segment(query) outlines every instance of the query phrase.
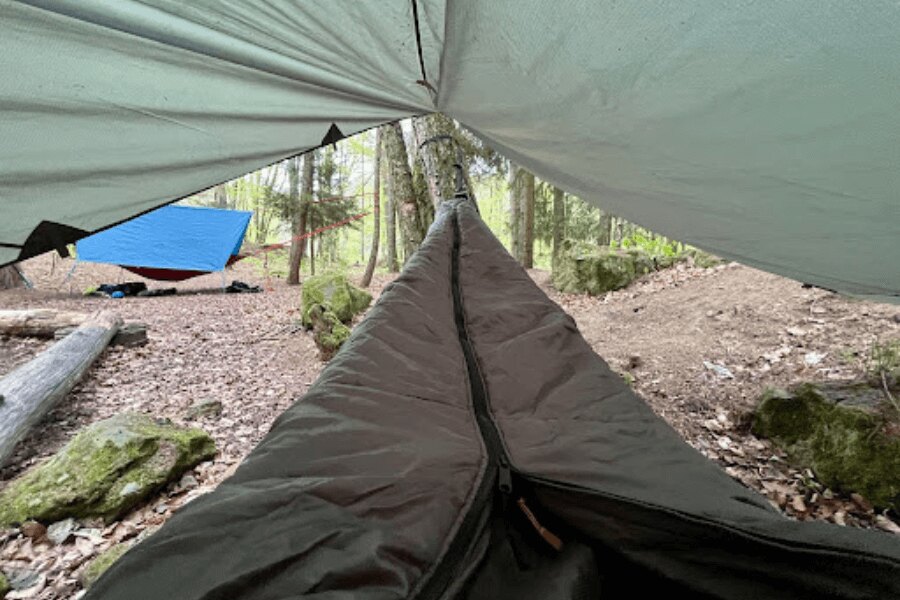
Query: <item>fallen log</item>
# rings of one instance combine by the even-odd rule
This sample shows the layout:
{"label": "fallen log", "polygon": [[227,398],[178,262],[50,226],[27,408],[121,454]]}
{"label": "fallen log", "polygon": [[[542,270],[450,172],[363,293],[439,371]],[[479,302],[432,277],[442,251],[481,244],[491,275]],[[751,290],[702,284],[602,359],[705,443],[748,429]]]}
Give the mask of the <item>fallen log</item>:
{"label": "fallen log", "polygon": [[28,336],[52,338],[57,330],[81,325],[90,316],[84,313],[46,309],[29,309],[27,310],[0,310],[0,335],[17,336]]}
{"label": "fallen log", "polygon": [[[128,348],[142,346],[148,344],[147,328],[147,324],[136,322],[127,322],[120,327],[110,343],[111,346],[122,346]],[[62,329],[57,330],[54,335],[54,340],[61,340],[76,330],[78,327],[67,327]]]}
{"label": "fallen log", "polygon": [[11,454],[17,442],[60,400],[67,395],[113,338],[122,323],[121,318],[110,312],[102,311],[86,317],[76,330],[31,360],[0,379],[0,465],[4,464]]}

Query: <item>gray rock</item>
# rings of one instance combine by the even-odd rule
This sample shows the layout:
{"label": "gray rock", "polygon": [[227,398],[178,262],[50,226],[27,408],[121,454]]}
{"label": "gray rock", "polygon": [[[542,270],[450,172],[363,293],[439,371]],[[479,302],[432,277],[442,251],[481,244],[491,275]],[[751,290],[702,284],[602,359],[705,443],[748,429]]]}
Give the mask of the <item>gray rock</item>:
{"label": "gray rock", "polygon": [[76,529],[73,533],[74,537],[79,537],[88,540],[96,545],[102,544],[104,542],[104,538],[100,529],[94,528],[85,528],[81,529]]}
{"label": "gray rock", "polygon": [[48,527],[46,535],[51,542],[56,545],[60,545],[66,542],[72,534],[76,527],[74,519],[68,518],[63,520],[55,522]]}
{"label": "gray rock", "polygon": [[197,480],[193,475],[189,474],[185,474],[181,479],[178,485],[181,490],[189,490],[197,488],[199,486],[199,482]]}
{"label": "gray rock", "polygon": [[187,419],[196,419],[204,417],[216,417],[222,414],[223,410],[223,405],[221,401],[215,400],[203,400],[195,403],[189,407],[185,415]]}
{"label": "gray rock", "polygon": [[821,363],[827,354],[815,352],[807,352],[804,357],[804,361],[807,366],[815,366]]}
{"label": "gray rock", "polygon": [[127,347],[132,347],[143,346],[148,342],[147,331],[147,326],[142,323],[125,323],[118,331],[112,340],[110,345],[115,345]]}
{"label": "gray rock", "polygon": [[135,482],[129,482],[119,492],[120,496],[125,497],[136,493],[140,491],[140,485]]}
{"label": "gray rock", "polygon": [[714,372],[718,377],[725,379],[734,379],[734,374],[730,370],[723,366],[707,361],[703,361],[704,367],[709,370]]}
{"label": "gray rock", "polygon": [[41,578],[41,574],[35,571],[21,570],[19,571],[10,571],[6,574],[9,588],[16,591],[25,590],[34,587],[40,583]]}

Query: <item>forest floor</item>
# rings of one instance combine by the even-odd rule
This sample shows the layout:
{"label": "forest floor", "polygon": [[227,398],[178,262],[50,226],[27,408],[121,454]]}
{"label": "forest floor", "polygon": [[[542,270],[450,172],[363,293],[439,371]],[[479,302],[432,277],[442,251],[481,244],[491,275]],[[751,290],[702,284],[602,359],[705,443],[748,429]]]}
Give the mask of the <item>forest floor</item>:
{"label": "forest floor", "polygon": [[[226,276],[268,289],[260,294],[222,294],[219,275],[208,275],[178,285],[178,296],[114,299],[81,296],[81,290],[99,284],[141,279],[110,265],[81,265],[68,282],[63,282],[72,262],[46,255],[23,263],[26,272],[37,289],[0,292],[0,309],[44,307],[84,311],[111,308],[126,320],[147,323],[150,343],[140,348],[109,347],[87,376],[18,447],[13,459],[0,473],[0,485],[55,452],[85,426],[120,412],[133,411],[201,427],[214,437],[220,454],[194,469],[195,487],[172,486],[116,523],[83,523],[92,533],[58,546],[13,529],[0,533],[0,570],[29,570],[43,577],[40,590],[27,597],[50,599],[78,597],[77,574],[90,559],[114,543],[159,526],[183,504],[209,491],[227,477],[266,433],[277,415],[304,394],[323,368],[311,336],[293,326],[299,316],[299,289],[286,286],[281,280],[266,282],[250,264],[240,263]],[[691,445],[794,518],[824,520],[847,526],[875,527],[900,534],[896,521],[875,513],[863,498],[848,498],[817,487],[812,474],[791,468],[777,449],[750,434],[743,423],[766,386],[785,387],[795,382],[853,378],[861,375],[865,353],[874,343],[900,338],[900,307],[853,300],[735,264],[705,270],[684,265],[645,277],[624,290],[596,297],[556,293],[550,285],[547,271],[531,270],[532,278],[575,319],[584,337]],[[50,342],[23,338],[0,338],[0,376],[33,356]],[[203,400],[220,400],[223,414],[187,421],[188,408]],[[378,273],[370,289],[375,296],[394,276]]]}

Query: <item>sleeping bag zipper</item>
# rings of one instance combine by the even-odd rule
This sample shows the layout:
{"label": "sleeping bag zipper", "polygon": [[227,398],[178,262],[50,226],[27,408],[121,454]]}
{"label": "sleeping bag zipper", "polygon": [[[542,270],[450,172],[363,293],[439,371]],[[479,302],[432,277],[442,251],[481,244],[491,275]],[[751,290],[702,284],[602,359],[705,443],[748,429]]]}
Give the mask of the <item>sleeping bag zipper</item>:
{"label": "sleeping bag zipper", "polygon": [[[458,217],[454,206],[452,214],[453,239],[451,261],[451,283],[455,324],[465,361],[473,410],[479,430],[488,454],[488,466],[468,511],[447,550],[429,579],[420,591],[416,598],[429,600],[440,598],[461,571],[461,561],[466,558],[484,522],[483,513],[490,508],[495,488],[502,494],[501,502],[504,510],[512,504],[514,485],[514,472],[504,446],[497,426],[490,411],[488,393],[467,328],[460,283],[459,271],[461,238]],[[521,496],[515,503],[538,533],[545,541],[558,551],[563,546],[559,538],[542,527]]]}
{"label": "sleeping bag zipper", "polygon": [[459,277],[460,231],[455,206],[450,219],[453,230],[453,239],[451,261],[451,283],[455,324],[465,361],[473,410],[481,437],[484,441],[488,456],[488,466],[468,511],[443,557],[429,579],[416,597],[429,600],[440,598],[461,571],[461,562],[468,554],[484,522],[483,513],[489,509],[496,488],[507,497],[512,491],[512,470],[498,431],[489,410],[486,387],[467,331]]}

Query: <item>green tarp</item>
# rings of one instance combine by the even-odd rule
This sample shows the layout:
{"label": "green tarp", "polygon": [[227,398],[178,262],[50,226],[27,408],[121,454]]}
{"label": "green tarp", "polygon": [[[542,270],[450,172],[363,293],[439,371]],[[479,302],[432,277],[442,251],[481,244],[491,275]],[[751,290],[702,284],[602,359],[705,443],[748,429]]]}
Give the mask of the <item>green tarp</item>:
{"label": "green tarp", "polygon": [[624,2],[589,0],[556,3],[537,0],[416,0],[202,1],[0,0],[0,264],[60,246],[84,234],[334,139],[413,114],[442,110],[540,177],[628,219],[729,258],[832,289],[895,301],[900,293],[900,200],[900,144],[900,66],[899,5],[876,0],[861,5],[841,0],[739,3],[716,0]]}

